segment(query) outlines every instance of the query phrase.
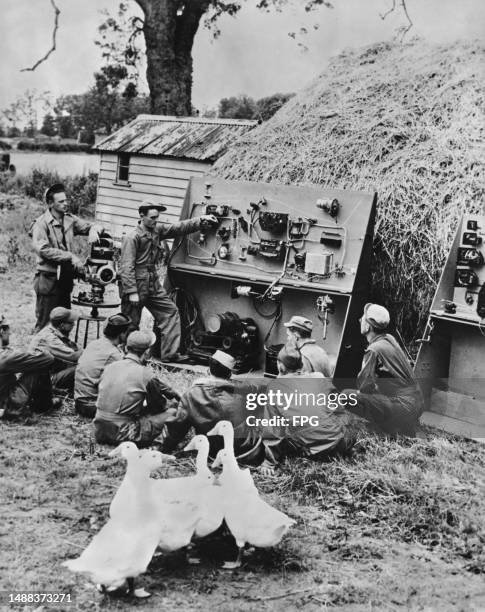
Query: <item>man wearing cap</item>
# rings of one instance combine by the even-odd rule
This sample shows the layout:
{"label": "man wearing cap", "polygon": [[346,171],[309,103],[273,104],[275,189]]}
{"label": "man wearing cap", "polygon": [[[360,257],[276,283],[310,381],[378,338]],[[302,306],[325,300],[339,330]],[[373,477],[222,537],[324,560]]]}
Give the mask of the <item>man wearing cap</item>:
{"label": "man wearing cap", "polygon": [[[324,459],[337,454],[347,454],[356,440],[351,429],[352,416],[337,401],[338,394],[330,379],[324,377],[321,372],[304,373],[302,355],[296,346],[290,342],[279,351],[277,358],[278,376],[269,383],[266,393],[280,393],[291,400],[280,404],[266,404],[263,417],[269,419],[276,417],[287,419],[288,426],[265,426],[260,430],[265,450],[265,459],[261,467],[262,474],[271,475],[276,465],[287,456],[304,456],[316,459]],[[315,403],[312,398],[327,397],[326,403]]]}
{"label": "man wearing cap", "polygon": [[311,338],[313,327],[313,321],[302,316],[295,315],[287,322],[283,324],[287,329],[287,335],[289,343],[295,342],[302,355],[303,365],[302,371],[307,373],[318,372],[322,373],[325,377],[329,377],[333,374],[328,354],[323,348],[316,344],[316,340]]}
{"label": "man wearing cap", "polygon": [[[167,426],[168,433],[162,445],[162,452],[172,452],[193,426],[196,434],[206,434],[221,420],[228,420],[233,424],[235,437],[234,443],[236,456],[245,463],[259,463],[262,458],[263,449],[259,438],[250,436],[245,423],[248,413],[246,406],[246,397],[248,393],[257,391],[257,387],[253,384],[243,380],[232,380],[231,377],[235,367],[235,359],[228,353],[218,350],[209,359],[209,376],[195,380],[191,387],[183,395],[179,404],[179,419]],[[222,447],[222,440],[218,437],[210,436],[210,455],[214,457]]]}
{"label": "man wearing cap", "polygon": [[84,350],[76,366],[74,390],[75,411],[82,416],[90,418],[95,417],[99,381],[104,370],[111,362],[123,360],[122,345],[125,343],[131,320],[121,313],[108,317],[101,338],[91,341]]}
{"label": "man wearing cap", "polygon": [[154,317],[154,325],[160,345],[159,357],[163,360],[176,359],[180,343],[180,317],[176,306],[160,283],[157,268],[167,258],[168,250],[165,240],[189,234],[199,230],[204,225],[217,223],[217,218],[211,214],[175,223],[167,223],[159,222],[159,213],[165,211],[167,207],[145,200],[139,207],[140,220],[137,227],[123,238],[119,264],[120,288],[122,303],[122,312],[131,318],[135,329],[139,324],[144,305]]}
{"label": "man wearing cap", "polygon": [[110,363],[101,375],[94,422],[96,442],[114,445],[127,441],[132,441],[140,447],[149,446],[156,437],[160,435],[166,423],[176,418],[176,409],[166,407],[167,400],[180,398],[178,392],[162,382],[146,364],[147,352],[156,340],[154,332],[132,331],[126,340],[126,354],[124,359]]}
{"label": "man wearing cap", "polygon": [[54,359],[54,363],[51,367],[51,378],[54,389],[62,389],[72,391],[74,386],[75,369],[78,361],[83,351],[69,337],[75,323],[79,317],[77,313],[66,308],[59,306],[52,310],[49,317],[50,323],[36,334],[32,338],[29,347],[30,350],[40,349],[51,354]]}
{"label": "man wearing cap", "polygon": [[10,326],[2,315],[0,319],[0,418],[11,419],[28,415],[30,411],[37,412],[45,412],[54,406],[52,395],[52,389],[49,370],[53,363],[53,358],[49,353],[41,351],[24,351],[14,350],[9,347],[10,333]]}
{"label": "man wearing cap", "polygon": [[361,369],[357,377],[357,405],[350,409],[358,415],[378,425],[384,432],[392,435],[401,434],[414,437],[424,407],[421,392],[408,359],[394,337],[386,331],[389,325],[390,317],[388,310],[380,305],[368,303],[364,308],[363,316],[360,318],[361,334],[367,338],[368,346],[365,352]]}
{"label": "man wearing cap", "polygon": [[35,331],[40,331],[49,321],[49,315],[52,309],[59,305],[69,309],[71,305],[70,299],[75,275],[83,272],[83,266],[79,258],[73,253],[74,235],[88,235],[89,242],[96,242],[103,231],[103,227],[84,220],[68,212],[68,204],[64,186],[60,184],[54,184],[46,190],[44,198],[48,208],[33,224],[31,230],[34,250],[37,256],[37,269],[34,280],[34,289],[36,293],[36,315],[37,319]]}

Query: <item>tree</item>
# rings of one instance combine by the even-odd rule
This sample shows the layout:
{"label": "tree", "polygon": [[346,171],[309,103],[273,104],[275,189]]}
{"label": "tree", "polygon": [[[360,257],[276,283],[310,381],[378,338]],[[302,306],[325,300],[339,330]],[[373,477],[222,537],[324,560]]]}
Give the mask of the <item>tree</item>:
{"label": "tree", "polygon": [[38,126],[37,124],[39,111],[42,113],[51,107],[50,94],[48,91],[41,92],[35,90],[27,90],[20,96],[7,108],[2,110],[3,117],[9,122],[11,126],[18,129],[19,125],[24,128],[26,135],[30,137],[35,136]]}
{"label": "tree", "polygon": [[254,115],[254,118],[266,121],[272,117],[289,99],[295,95],[294,93],[285,93],[287,94],[277,93],[270,96],[264,97],[256,101],[256,107]]}
{"label": "tree", "polygon": [[[136,41],[142,36],[144,40],[147,67],[146,74],[150,93],[151,111],[160,114],[191,115],[191,100],[193,63],[192,50],[195,36],[201,21],[205,17],[205,25],[214,31],[214,35],[218,36],[217,20],[223,14],[236,16],[245,0],[123,0],[119,5],[119,15],[126,16],[129,12],[130,1],[134,2],[141,10],[142,16],[135,15],[127,18],[131,30],[125,40],[124,60],[129,65],[134,66],[142,50]],[[113,56],[119,52],[119,46],[109,40],[111,34],[119,35],[123,30],[117,19],[109,16],[100,27],[102,39],[100,43],[107,63],[113,63]],[[47,54],[27,70],[35,70],[38,65],[47,59],[56,47],[56,37],[60,12],[54,1],[50,0],[54,13],[54,26],[52,36],[52,45]],[[402,38],[413,25],[406,7],[406,0],[392,0],[392,7],[382,16],[383,20],[399,6],[405,15],[408,25],[402,29]],[[268,11],[272,8],[280,10],[286,5],[299,0],[257,0],[257,8]],[[332,4],[327,0],[300,0],[299,3],[309,12],[322,6],[332,9]]]}
{"label": "tree", "polygon": [[256,104],[253,98],[245,95],[240,95],[227,98],[222,98],[219,103],[218,112],[218,116],[221,118],[250,119],[254,117],[256,110]]}
{"label": "tree", "polygon": [[41,129],[41,133],[47,136],[51,137],[56,135],[56,124],[54,116],[50,113],[46,113],[44,117]]}
{"label": "tree", "polygon": [[[142,16],[129,16],[129,0],[120,3],[117,18],[110,16],[100,26],[101,39],[99,43],[107,60],[119,61],[120,48],[113,40],[121,35],[125,44],[124,54],[126,62],[131,65],[135,64],[142,53],[139,43],[140,36],[144,38],[146,59],[146,75],[150,93],[151,109],[153,113],[182,116],[191,114],[191,100],[193,67],[192,50],[195,36],[204,17],[206,26],[212,29],[216,37],[219,33],[216,20],[223,14],[236,15],[246,0],[132,0],[141,8]],[[262,10],[279,9],[292,0],[258,0],[257,7]],[[326,0],[304,0],[305,10],[310,11],[321,6],[332,7],[331,3]],[[129,24],[129,34],[120,23]]]}
{"label": "tree", "polygon": [[141,113],[147,112],[149,108],[148,97],[139,95],[133,83],[124,84],[127,74],[125,66],[106,66],[94,75],[94,84],[88,91],[82,94],[63,96],[56,100],[55,108],[58,118],[59,129],[61,137],[75,137],[80,131],[83,141],[90,143],[94,141],[94,132],[101,131],[109,134]]}

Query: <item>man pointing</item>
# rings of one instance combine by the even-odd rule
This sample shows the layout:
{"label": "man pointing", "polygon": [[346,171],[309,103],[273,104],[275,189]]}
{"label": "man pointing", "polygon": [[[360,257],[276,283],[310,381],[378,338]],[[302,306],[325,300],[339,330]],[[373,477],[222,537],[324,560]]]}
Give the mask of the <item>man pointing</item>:
{"label": "man pointing", "polygon": [[123,238],[119,265],[122,305],[122,312],[132,320],[134,327],[138,327],[143,307],[147,308],[154,317],[157,334],[161,341],[160,356],[161,360],[176,360],[180,343],[180,317],[176,306],[161,284],[156,267],[163,262],[168,250],[165,240],[195,232],[204,226],[217,223],[217,218],[212,215],[206,215],[176,223],[159,222],[159,213],[165,211],[166,207],[150,201],[143,201],[139,208],[140,220],[137,227]]}

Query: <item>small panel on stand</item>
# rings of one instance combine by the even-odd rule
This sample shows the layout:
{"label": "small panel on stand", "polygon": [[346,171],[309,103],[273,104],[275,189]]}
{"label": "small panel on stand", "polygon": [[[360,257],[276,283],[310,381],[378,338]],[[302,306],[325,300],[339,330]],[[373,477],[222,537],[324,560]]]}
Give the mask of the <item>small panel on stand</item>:
{"label": "small panel on stand", "polygon": [[449,432],[485,441],[485,382],[485,216],[466,214],[461,220],[434,297],[426,330],[417,358],[415,372],[422,385],[429,412],[423,414],[423,422],[434,425]]}

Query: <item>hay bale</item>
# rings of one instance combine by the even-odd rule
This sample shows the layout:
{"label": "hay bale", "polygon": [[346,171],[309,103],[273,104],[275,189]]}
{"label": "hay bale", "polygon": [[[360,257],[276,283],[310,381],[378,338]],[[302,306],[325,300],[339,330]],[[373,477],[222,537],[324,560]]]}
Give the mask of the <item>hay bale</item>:
{"label": "hay bale", "polygon": [[481,210],[484,192],[483,171],[484,95],[483,44],[476,41],[437,46],[414,40],[407,44],[380,44],[345,52],[333,59],[326,71],[289,102],[269,121],[248,134],[232,147],[215,165],[214,171],[223,178],[298,184],[317,184],[331,188],[377,190],[379,200],[374,249],[373,299],[387,305],[410,346],[421,334],[434,290],[461,212]]}

